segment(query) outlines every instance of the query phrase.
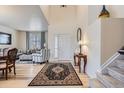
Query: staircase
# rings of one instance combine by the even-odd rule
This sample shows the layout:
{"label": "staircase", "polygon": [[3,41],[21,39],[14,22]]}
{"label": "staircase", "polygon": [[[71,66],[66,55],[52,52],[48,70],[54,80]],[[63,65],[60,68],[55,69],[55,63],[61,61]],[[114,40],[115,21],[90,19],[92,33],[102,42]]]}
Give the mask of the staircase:
{"label": "staircase", "polygon": [[94,88],[124,88],[124,47],[121,49],[110,58],[106,63],[102,65],[100,69],[98,70],[96,74],[97,76],[97,78],[95,79],[91,79],[89,85],[89,87]]}

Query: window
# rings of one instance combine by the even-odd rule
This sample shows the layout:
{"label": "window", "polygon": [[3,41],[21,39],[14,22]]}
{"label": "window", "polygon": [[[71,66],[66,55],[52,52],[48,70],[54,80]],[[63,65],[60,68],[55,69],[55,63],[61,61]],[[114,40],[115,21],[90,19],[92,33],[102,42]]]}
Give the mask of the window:
{"label": "window", "polygon": [[40,49],[44,47],[43,44],[44,46],[45,40],[45,33],[43,32],[28,32],[27,39],[28,46],[27,44],[29,50],[30,49]]}
{"label": "window", "polygon": [[55,46],[54,44],[55,48],[54,46],[55,55],[54,53],[54,58],[58,58],[58,36],[56,34],[55,39]]}

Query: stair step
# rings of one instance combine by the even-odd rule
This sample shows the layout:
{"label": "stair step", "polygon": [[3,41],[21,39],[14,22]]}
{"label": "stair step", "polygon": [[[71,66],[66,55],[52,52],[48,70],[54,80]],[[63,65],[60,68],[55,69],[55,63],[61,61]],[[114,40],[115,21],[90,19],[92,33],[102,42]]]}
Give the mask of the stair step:
{"label": "stair step", "polygon": [[116,67],[109,67],[107,68],[108,70],[109,75],[113,76],[112,77],[121,81],[124,82],[124,69],[123,69]]}
{"label": "stair step", "polygon": [[89,87],[92,88],[105,88],[105,87],[101,82],[96,79],[90,79],[89,82]]}
{"label": "stair step", "polygon": [[124,70],[124,60],[116,60],[116,66],[120,68],[123,68]]}
{"label": "stair step", "polygon": [[103,84],[104,84],[105,87],[112,88],[124,88],[124,83],[119,80],[118,80],[114,78],[109,75],[107,75],[99,73],[98,75],[97,73],[98,80]]}
{"label": "stair step", "polygon": [[119,53],[123,55],[124,53],[124,45],[122,48],[118,50]]}

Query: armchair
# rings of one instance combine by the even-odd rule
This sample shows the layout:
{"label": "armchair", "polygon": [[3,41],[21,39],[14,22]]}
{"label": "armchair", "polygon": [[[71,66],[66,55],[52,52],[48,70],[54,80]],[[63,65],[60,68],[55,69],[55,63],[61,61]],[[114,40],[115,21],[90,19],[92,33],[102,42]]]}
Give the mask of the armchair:
{"label": "armchair", "polygon": [[50,50],[48,49],[40,49],[42,50],[35,52],[37,53],[32,53],[32,59],[33,63],[37,63],[35,62],[39,63],[48,62],[50,55]]}
{"label": "armchair", "polygon": [[5,61],[1,62],[0,66],[0,70],[2,70],[4,75],[4,71],[5,69],[6,75],[6,81],[8,78],[7,79],[8,73],[8,69],[11,69],[13,66],[14,70],[14,74],[16,74],[15,68],[15,64],[17,53],[18,50],[15,48],[8,50],[7,55],[5,59]]}

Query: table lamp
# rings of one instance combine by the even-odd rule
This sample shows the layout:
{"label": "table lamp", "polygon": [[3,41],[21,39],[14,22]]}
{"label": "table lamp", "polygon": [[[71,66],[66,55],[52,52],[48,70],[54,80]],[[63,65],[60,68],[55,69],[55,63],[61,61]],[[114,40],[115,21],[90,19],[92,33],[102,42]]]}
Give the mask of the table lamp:
{"label": "table lamp", "polygon": [[79,54],[82,54],[82,47],[83,43],[80,39],[78,43],[79,45],[80,50]]}

